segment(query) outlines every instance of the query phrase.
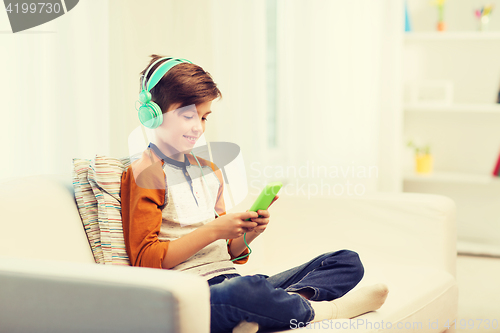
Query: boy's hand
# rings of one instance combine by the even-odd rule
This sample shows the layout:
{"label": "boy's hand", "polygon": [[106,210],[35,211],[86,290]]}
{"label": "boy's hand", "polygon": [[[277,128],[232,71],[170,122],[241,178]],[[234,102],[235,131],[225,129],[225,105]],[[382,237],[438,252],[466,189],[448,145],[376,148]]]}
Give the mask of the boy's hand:
{"label": "boy's hand", "polygon": [[[259,216],[260,217],[254,218],[252,218],[251,221],[258,223],[258,226],[254,227],[252,231],[258,235],[264,232],[265,231],[270,220],[270,214],[268,210],[258,210],[257,212]],[[276,195],[269,207],[276,201],[279,197],[280,196]]]}
{"label": "boy's hand", "polygon": [[246,232],[256,227],[258,224],[257,222],[249,221],[243,221],[246,219],[250,218],[250,219],[259,217],[256,212],[251,212],[247,211],[247,212],[227,214],[220,217],[208,223],[204,226],[211,232],[215,239],[230,239],[237,238],[241,236]]}

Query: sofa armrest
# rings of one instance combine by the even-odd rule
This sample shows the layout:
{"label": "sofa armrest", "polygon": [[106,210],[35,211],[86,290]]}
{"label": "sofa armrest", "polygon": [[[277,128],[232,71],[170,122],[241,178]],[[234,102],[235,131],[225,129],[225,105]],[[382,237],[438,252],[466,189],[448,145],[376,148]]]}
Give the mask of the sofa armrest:
{"label": "sofa armrest", "polygon": [[[456,230],[455,203],[450,199],[441,195],[406,193],[379,193],[367,195],[347,197],[303,196],[291,196],[284,193],[270,209],[271,221],[263,236],[263,242],[255,246],[256,254],[260,251],[265,253],[262,257],[264,266],[294,258],[297,264],[310,259],[313,252],[317,254],[343,249],[348,249],[359,252],[361,259],[383,265],[385,263],[402,265],[423,266],[447,271],[455,277],[456,257]],[[248,197],[238,208],[248,207],[254,198]]]}
{"label": "sofa armrest", "polygon": [[2,331],[29,332],[43,331],[52,332],[209,332],[210,326],[209,287],[205,280],[197,276],[185,273],[158,269],[66,262],[0,257],[0,320]]}

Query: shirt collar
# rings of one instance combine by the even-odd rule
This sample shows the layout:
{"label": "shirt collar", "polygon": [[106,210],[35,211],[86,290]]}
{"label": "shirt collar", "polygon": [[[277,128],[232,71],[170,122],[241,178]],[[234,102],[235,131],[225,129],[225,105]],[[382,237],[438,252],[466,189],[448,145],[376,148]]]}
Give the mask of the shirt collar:
{"label": "shirt collar", "polygon": [[155,144],[151,143],[150,143],[148,147],[154,151],[154,153],[166,163],[179,167],[182,167],[190,165],[190,163],[185,153],[184,156],[184,161],[182,162],[171,158],[163,154],[160,150]]}

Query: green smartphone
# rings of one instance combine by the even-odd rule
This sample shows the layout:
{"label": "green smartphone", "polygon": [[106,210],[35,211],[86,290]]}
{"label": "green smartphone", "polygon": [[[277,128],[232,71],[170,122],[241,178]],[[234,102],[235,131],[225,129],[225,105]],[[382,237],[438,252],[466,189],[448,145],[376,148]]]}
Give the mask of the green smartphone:
{"label": "green smartphone", "polygon": [[[272,182],[267,184],[253,204],[249,210],[250,211],[267,210],[272,201],[281,188],[283,184],[280,182]],[[249,220],[251,219],[247,219],[247,221]]]}

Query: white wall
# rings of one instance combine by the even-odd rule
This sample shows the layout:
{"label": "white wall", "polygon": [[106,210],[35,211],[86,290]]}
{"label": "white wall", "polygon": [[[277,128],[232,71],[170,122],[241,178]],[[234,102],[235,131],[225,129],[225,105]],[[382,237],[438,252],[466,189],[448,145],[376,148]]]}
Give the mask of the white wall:
{"label": "white wall", "polygon": [[0,55],[0,70],[2,77],[0,89],[1,116],[0,129],[0,179],[36,174],[71,173],[72,161],[74,157],[91,158],[97,154],[109,154],[109,98],[108,9],[106,1],[89,0],[79,2],[77,6],[63,16],[37,27],[12,34],[6,11],[0,11],[0,43],[2,51]]}
{"label": "white wall", "polygon": [[385,1],[381,2],[383,17],[381,24],[382,36],[381,40],[380,73],[380,94],[379,98],[380,106],[379,139],[379,178],[378,191],[398,192],[402,191],[402,169],[401,165],[403,126],[403,98],[402,71],[403,67],[402,54],[404,36],[403,29],[398,28],[404,26],[403,7],[403,1]]}

